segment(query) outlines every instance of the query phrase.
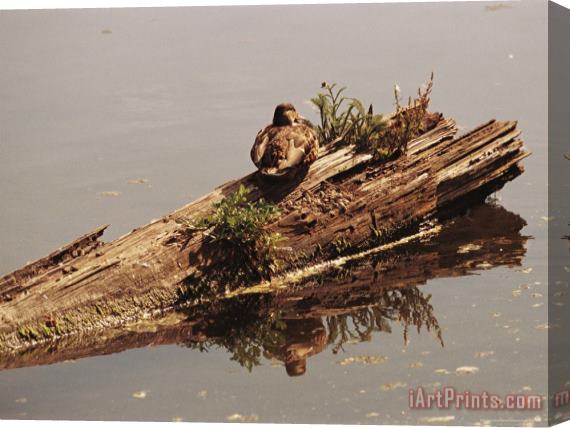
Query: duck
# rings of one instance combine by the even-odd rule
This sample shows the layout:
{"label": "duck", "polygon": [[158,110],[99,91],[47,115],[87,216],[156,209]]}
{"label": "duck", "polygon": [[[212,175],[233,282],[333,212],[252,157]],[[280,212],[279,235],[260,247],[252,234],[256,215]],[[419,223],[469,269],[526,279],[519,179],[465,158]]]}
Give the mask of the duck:
{"label": "duck", "polygon": [[289,178],[297,175],[300,171],[305,170],[318,158],[319,140],[310,122],[299,114],[291,103],[285,102],[276,106],[272,123],[260,130],[257,135],[250,154],[253,162],[263,176],[278,178]]}

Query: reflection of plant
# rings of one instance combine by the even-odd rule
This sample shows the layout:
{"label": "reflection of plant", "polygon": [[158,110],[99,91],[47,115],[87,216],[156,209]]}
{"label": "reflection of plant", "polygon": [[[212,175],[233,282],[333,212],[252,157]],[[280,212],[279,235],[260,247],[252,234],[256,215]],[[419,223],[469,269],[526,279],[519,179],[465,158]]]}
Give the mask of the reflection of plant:
{"label": "reflection of plant", "polygon": [[[251,371],[253,367],[260,365],[260,360],[265,351],[281,348],[285,343],[296,343],[295,331],[288,331],[287,326],[280,313],[273,310],[265,304],[271,301],[271,296],[254,295],[223,301],[217,301],[212,304],[193,309],[190,319],[196,322],[196,331],[205,336],[205,340],[197,342],[188,342],[186,346],[204,352],[215,346],[224,348],[232,354],[231,359]],[[391,333],[391,322],[400,322],[403,327],[404,341],[408,342],[408,328],[415,325],[419,333],[423,327],[428,331],[435,331],[439,340],[443,345],[440,327],[433,313],[433,308],[429,302],[431,296],[424,296],[417,287],[396,289],[387,289],[370,301],[368,306],[362,307],[363,302],[361,297],[354,302],[350,302],[338,309],[330,309],[334,312],[342,311],[342,313],[324,317],[323,321],[327,331],[327,344],[332,346],[333,353],[337,353],[347,341],[370,341],[373,332],[384,332]],[[310,320],[310,309],[303,304],[304,319]],[[328,304],[320,301],[318,308],[319,312],[326,311]],[[304,337],[298,340],[308,340]]]}
{"label": "reflection of plant", "polygon": [[442,334],[438,322],[433,313],[433,308],[429,302],[431,295],[425,296],[416,286],[398,289],[388,289],[377,299],[375,304],[349,314],[336,315],[325,317],[328,331],[328,343],[333,346],[334,353],[341,349],[344,343],[352,340],[369,341],[374,331],[391,333],[390,322],[397,321],[402,324],[404,331],[404,342],[408,343],[408,332],[410,326],[415,326],[419,334],[422,327],[429,331],[435,331],[439,340],[443,346]]}
{"label": "reflection of plant", "polygon": [[[205,341],[197,342],[190,342],[186,344],[189,348],[197,349],[202,352],[207,351],[214,346],[224,348],[232,355],[230,359],[236,362],[250,371],[261,363],[260,359],[264,349],[281,346],[284,342],[286,326],[279,318],[277,313],[259,315],[260,298],[256,297],[237,298],[229,302],[216,302],[215,307],[209,306],[198,309],[202,316],[211,317],[213,312],[216,315],[214,319],[208,319],[200,326],[207,337]],[[198,316],[194,312],[193,317]]]}
{"label": "reflection of plant", "polygon": [[336,89],[336,83],[330,84],[323,82],[321,87],[324,91],[317,94],[311,101],[318,111],[320,118],[320,125],[316,128],[322,145],[341,143],[355,146],[356,150],[371,152],[378,161],[406,151],[408,142],[425,131],[425,123],[428,116],[428,110],[433,83],[433,72],[425,90],[418,89],[418,98],[413,100],[410,98],[407,106],[402,106],[398,86],[394,89],[396,112],[391,118],[387,119],[380,114],[375,114],[371,103],[367,110],[359,99],[343,96],[346,87]]}
{"label": "reflection of plant", "polygon": [[[286,328],[283,322],[270,316],[268,319],[261,319],[249,326],[248,331],[242,331],[241,334],[233,334],[226,336],[218,345],[226,348],[232,355],[231,360],[236,362],[251,371],[254,366],[260,365],[260,359],[263,349],[280,346],[284,343],[284,331]],[[254,334],[247,334],[249,333],[254,332]]]}
{"label": "reflection of plant", "polygon": [[266,202],[262,199],[254,202],[249,202],[248,197],[250,190],[241,184],[237,191],[214,204],[214,213],[197,219],[180,219],[176,221],[183,226],[187,232],[201,231],[208,238],[207,242],[211,245],[220,245],[220,253],[225,254],[223,266],[210,274],[199,278],[187,281],[194,289],[202,291],[206,286],[199,281],[215,282],[224,286],[237,286],[241,284],[270,277],[276,267],[273,255],[273,251],[277,242],[283,238],[267,229],[267,224],[278,215],[279,211],[275,205]]}

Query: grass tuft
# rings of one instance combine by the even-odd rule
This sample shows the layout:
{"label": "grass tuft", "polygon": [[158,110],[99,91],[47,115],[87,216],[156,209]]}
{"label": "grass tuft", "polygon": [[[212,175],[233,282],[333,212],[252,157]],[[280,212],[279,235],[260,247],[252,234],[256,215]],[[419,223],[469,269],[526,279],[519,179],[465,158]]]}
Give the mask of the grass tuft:
{"label": "grass tuft", "polygon": [[332,145],[337,144],[354,145],[357,151],[371,152],[376,160],[384,160],[406,152],[408,142],[425,131],[426,122],[429,117],[428,111],[434,76],[432,72],[430,79],[423,90],[418,89],[418,97],[414,99],[410,97],[407,105],[402,105],[399,87],[395,85],[394,90],[396,112],[392,116],[387,118],[381,114],[375,114],[372,103],[366,109],[363,102],[355,98],[345,96],[346,87],[337,88],[337,83],[330,84],[323,82],[321,86],[322,91],[310,100],[319,112],[320,122],[316,129],[321,145]]}

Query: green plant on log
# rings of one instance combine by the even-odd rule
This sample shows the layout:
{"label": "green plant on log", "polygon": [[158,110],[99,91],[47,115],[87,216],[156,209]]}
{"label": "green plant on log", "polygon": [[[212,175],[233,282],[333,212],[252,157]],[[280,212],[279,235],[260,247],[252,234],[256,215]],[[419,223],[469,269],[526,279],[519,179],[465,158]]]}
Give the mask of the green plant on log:
{"label": "green plant on log", "polygon": [[206,236],[208,245],[217,249],[222,258],[210,268],[203,272],[188,279],[184,288],[190,294],[186,297],[203,294],[214,283],[223,289],[232,288],[252,282],[270,278],[277,268],[277,263],[274,253],[276,243],[283,239],[280,234],[272,232],[266,226],[280,213],[276,206],[261,199],[253,202],[247,201],[251,190],[241,184],[238,190],[213,205],[214,211],[210,214],[195,220],[181,219],[177,221],[189,232],[200,231]]}
{"label": "green plant on log", "polygon": [[33,327],[31,326],[21,326],[17,329],[17,333],[20,338],[26,340],[39,340],[41,337],[40,333]]}
{"label": "green plant on log", "polygon": [[323,82],[321,87],[324,91],[317,94],[318,95],[310,100],[320,113],[320,125],[316,128],[322,145],[340,143],[353,144],[358,148],[366,149],[385,126],[386,122],[382,115],[373,113],[373,107],[371,103],[367,110],[359,99],[343,96],[346,87],[337,88],[337,83],[330,84]]}
{"label": "green plant on log", "polygon": [[354,145],[357,151],[371,152],[376,160],[384,160],[405,152],[409,141],[425,131],[430,96],[433,86],[433,72],[425,89],[418,89],[418,98],[414,99],[410,98],[406,107],[401,104],[399,87],[395,85],[394,90],[396,111],[389,119],[380,114],[375,114],[372,103],[366,110],[363,102],[355,98],[344,96],[346,87],[337,88],[336,83],[330,84],[323,82],[321,87],[324,91],[317,94],[311,101],[318,111],[320,118],[320,123],[316,128],[322,145],[338,144]]}
{"label": "green plant on log", "polygon": [[419,88],[417,98],[413,99],[409,97],[407,105],[402,105],[400,94],[400,90],[397,84],[394,87],[394,92],[396,112],[390,120],[390,124],[383,131],[381,137],[383,144],[383,149],[389,152],[399,151],[406,152],[408,142],[425,132],[426,121],[429,117],[428,110],[431,93],[433,88],[434,76],[433,71],[430,78],[426,84],[425,89]]}

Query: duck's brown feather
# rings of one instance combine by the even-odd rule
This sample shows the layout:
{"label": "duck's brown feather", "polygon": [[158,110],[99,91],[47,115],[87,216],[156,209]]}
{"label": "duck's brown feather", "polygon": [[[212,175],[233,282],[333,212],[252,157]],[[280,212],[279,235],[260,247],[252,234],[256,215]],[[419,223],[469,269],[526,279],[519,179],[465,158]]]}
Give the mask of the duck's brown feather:
{"label": "duck's brown feather", "polygon": [[269,125],[264,128],[258,133],[251,151],[251,157],[254,163],[262,173],[269,175],[279,175],[293,168],[298,168],[309,165],[317,159],[319,144],[318,139],[313,129],[302,123],[295,123],[294,125],[282,126]]}

